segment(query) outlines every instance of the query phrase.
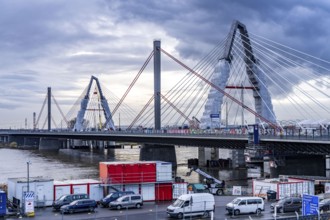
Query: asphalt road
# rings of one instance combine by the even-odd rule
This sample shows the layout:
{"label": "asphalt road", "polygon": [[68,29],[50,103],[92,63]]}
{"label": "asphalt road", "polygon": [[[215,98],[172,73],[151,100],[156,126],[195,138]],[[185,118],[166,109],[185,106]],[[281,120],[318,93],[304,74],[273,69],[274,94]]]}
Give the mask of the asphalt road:
{"label": "asphalt road", "polygon": [[[88,212],[83,213],[65,214],[63,215],[59,212],[54,212],[51,207],[43,208],[35,210],[35,217],[28,219],[41,220],[147,220],[152,219],[157,220],[170,219],[172,218],[167,217],[166,210],[167,206],[171,204],[171,202],[162,202],[160,203],[145,203],[142,209],[137,209],[111,210],[105,208],[98,207],[95,212],[87,213]],[[273,214],[270,210],[269,205],[270,207],[271,202],[265,201],[265,211],[261,215],[257,216],[256,214],[233,216],[228,215],[225,209],[225,205],[229,202],[233,200],[236,196],[215,196],[216,206],[214,216],[214,220],[235,219],[249,220],[252,219],[274,219]],[[296,216],[295,213],[286,213],[284,214],[280,213],[277,217],[277,219],[284,216]],[[5,218],[9,220],[14,219],[18,219],[18,217],[12,216],[14,217]],[[194,217],[192,218],[188,217],[185,219],[202,219],[199,217]],[[29,218],[24,216],[21,218]]]}

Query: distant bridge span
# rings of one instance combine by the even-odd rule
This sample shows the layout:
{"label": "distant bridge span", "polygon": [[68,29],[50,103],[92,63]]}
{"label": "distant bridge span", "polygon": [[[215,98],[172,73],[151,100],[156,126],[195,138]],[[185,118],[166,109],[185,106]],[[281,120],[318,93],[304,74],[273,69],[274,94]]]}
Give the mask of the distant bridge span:
{"label": "distant bridge span", "polygon": [[[198,134],[194,135],[174,134],[154,133],[150,134],[140,133],[132,133],[114,132],[110,133],[94,132],[43,132],[21,131],[12,131],[0,132],[0,136],[22,137],[31,138],[71,139],[94,140],[124,142],[130,142],[144,144],[161,144],[187,146],[224,148],[227,149],[246,149],[248,142],[248,137],[245,135],[212,135]],[[330,141],[328,137],[324,137],[323,139],[320,137],[312,139],[310,138],[287,137],[269,136],[260,136],[260,145],[267,149],[286,152],[307,154],[326,155],[330,155]]]}

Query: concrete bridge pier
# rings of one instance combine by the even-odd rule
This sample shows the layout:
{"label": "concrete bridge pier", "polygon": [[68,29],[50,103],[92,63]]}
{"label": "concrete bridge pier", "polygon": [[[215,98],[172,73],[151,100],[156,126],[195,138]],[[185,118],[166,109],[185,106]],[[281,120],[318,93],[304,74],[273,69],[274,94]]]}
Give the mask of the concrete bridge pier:
{"label": "concrete bridge pier", "polygon": [[326,177],[330,177],[330,155],[326,155],[325,158],[325,175]]}
{"label": "concrete bridge pier", "polygon": [[199,166],[204,167],[208,165],[208,161],[218,161],[219,159],[219,149],[217,148],[210,148],[198,147],[198,158]]}
{"label": "concrete bridge pier", "polygon": [[283,159],[280,161],[269,162],[270,168],[270,178],[276,178],[280,175],[291,175],[314,176],[326,176],[327,174],[327,169],[326,167],[330,165],[328,164],[327,163],[327,158],[326,158],[322,155],[299,155],[295,156],[287,156]]}
{"label": "concrete bridge pier", "polygon": [[145,144],[141,146],[140,155],[140,161],[160,161],[171,162],[173,168],[176,168],[177,166],[176,154],[174,145],[168,145],[150,144]]}

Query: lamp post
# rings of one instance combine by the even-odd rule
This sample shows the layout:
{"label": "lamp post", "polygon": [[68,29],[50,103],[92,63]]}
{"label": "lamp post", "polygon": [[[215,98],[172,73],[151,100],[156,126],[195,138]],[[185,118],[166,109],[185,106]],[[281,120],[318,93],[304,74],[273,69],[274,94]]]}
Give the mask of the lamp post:
{"label": "lamp post", "polygon": [[29,165],[32,163],[29,161],[27,161],[27,190],[29,193]]}

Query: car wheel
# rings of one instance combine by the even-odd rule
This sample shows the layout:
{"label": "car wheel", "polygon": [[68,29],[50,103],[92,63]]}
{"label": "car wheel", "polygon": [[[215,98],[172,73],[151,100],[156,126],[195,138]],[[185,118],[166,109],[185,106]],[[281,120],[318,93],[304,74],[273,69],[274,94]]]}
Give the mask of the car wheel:
{"label": "car wheel", "polygon": [[69,213],[72,214],[75,212],[73,210],[69,210]]}
{"label": "car wheel", "polygon": [[260,215],[261,213],[261,209],[257,209],[256,212],[257,215]]}
{"label": "car wheel", "polygon": [[119,210],[121,209],[121,205],[117,205],[116,209],[117,207],[117,210]]}
{"label": "car wheel", "polygon": [[234,209],[234,215],[239,215],[240,214],[240,210],[236,209],[235,211]]}
{"label": "car wheel", "polygon": [[279,213],[283,212],[284,214],[284,212],[281,207],[277,209],[278,214]]}
{"label": "car wheel", "polygon": [[136,206],[136,208],[139,208],[137,209],[141,208],[141,204],[139,203],[137,203]]}
{"label": "car wheel", "polygon": [[219,196],[223,195],[223,190],[222,189],[218,189],[216,192],[217,195]]}
{"label": "car wheel", "polygon": [[177,217],[178,219],[182,219],[183,218],[183,214],[182,213],[178,213]]}
{"label": "car wheel", "polygon": [[208,218],[210,215],[210,213],[206,211],[206,212],[203,213],[202,217],[204,218]]}

